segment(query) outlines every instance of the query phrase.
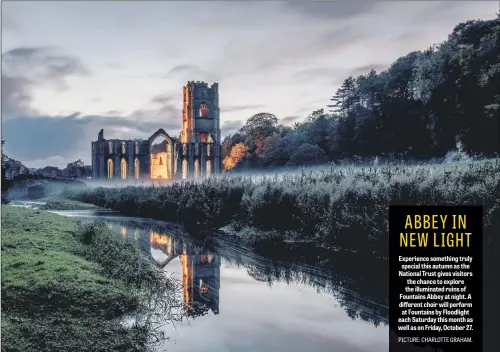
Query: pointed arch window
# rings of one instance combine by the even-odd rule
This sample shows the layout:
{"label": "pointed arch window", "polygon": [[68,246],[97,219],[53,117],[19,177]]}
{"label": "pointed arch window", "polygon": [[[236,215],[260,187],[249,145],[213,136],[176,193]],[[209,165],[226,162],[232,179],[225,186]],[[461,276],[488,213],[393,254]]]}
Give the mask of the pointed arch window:
{"label": "pointed arch window", "polygon": [[205,132],[201,132],[203,133],[200,133],[200,142],[204,142],[203,143],[207,142],[207,134]]}
{"label": "pointed arch window", "polygon": [[126,153],[126,147],[125,142],[122,142],[121,145],[121,153],[124,154]]}
{"label": "pointed arch window", "polygon": [[202,103],[200,106],[199,110],[199,114],[201,118],[206,118],[208,117],[209,109],[207,104],[206,103]]}
{"label": "pointed arch window", "polygon": [[112,159],[109,159],[108,162],[107,167],[108,165],[108,178],[111,179],[113,178],[113,165],[114,167]]}
{"label": "pointed arch window", "polygon": [[125,158],[124,157],[121,161],[121,177],[122,179],[126,179],[127,177],[127,162]]}
{"label": "pointed arch window", "polygon": [[140,177],[140,167],[138,158],[136,158],[134,162],[134,166],[135,178],[137,181]]}
{"label": "pointed arch window", "polygon": [[211,162],[212,164],[211,160],[207,160],[206,163],[206,176],[208,179],[211,175],[211,165],[212,167]]}
{"label": "pointed arch window", "polygon": [[197,158],[194,162],[194,177],[197,178],[198,178],[200,173],[199,170],[199,162]]}
{"label": "pointed arch window", "polygon": [[188,162],[185,158],[182,162],[182,179],[187,179],[188,173]]}

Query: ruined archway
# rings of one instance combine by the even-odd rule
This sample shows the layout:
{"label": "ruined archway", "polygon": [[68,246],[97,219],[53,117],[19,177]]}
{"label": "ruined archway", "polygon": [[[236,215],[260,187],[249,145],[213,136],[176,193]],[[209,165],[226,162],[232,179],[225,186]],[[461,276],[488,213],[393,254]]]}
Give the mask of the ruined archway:
{"label": "ruined archway", "polygon": [[198,159],[197,158],[194,162],[194,177],[197,178],[200,176],[199,163]]}
{"label": "ruined archway", "polygon": [[187,179],[188,175],[188,162],[185,158],[182,162],[182,177],[183,179]]}
{"label": "ruined archway", "polygon": [[207,160],[206,163],[206,177],[209,178],[211,174],[211,162],[212,164],[211,160]]}
{"label": "ruined archway", "polygon": [[111,159],[109,159],[107,164],[108,178],[111,179],[113,178],[113,171],[114,167],[113,160]]}
{"label": "ruined archway", "polygon": [[135,158],[134,165],[134,170],[135,178],[137,181],[140,177],[140,168],[139,159],[137,158]]}
{"label": "ruined archway", "polygon": [[127,162],[125,158],[122,158],[121,163],[121,179],[127,179]]}
{"label": "ruined archway", "polygon": [[164,131],[160,129],[149,139],[150,145],[150,178],[156,180],[167,180],[173,177],[173,143],[170,137]]}

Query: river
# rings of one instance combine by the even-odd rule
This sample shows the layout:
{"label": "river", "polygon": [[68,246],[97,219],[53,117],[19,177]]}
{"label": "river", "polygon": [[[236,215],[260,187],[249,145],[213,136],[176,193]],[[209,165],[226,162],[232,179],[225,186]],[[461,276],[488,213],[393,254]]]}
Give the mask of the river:
{"label": "river", "polygon": [[305,352],[362,352],[387,352],[388,346],[387,308],[382,298],[386,292],[386,282],[373,277],[373,265],[364,263],[362,258],[337,259],[341,254],[317,253],[314,264],[301,248],[268,248],[265,256],[238,245],[235,241],[219,236],[200,244],[186,240],[181,227],[177,225],[153,220],[125,217],[113,212],[79,211],[52,211],[84,222],[100,219],[106,221],[109,227],[128,239],[134,241],[161,265],[169,276],[173,274],[183,282],[184,300],[189,308],[191,319],[164,326],[165,332],[170,338],[163,347],[171,352],[203,351],[208,352]]}

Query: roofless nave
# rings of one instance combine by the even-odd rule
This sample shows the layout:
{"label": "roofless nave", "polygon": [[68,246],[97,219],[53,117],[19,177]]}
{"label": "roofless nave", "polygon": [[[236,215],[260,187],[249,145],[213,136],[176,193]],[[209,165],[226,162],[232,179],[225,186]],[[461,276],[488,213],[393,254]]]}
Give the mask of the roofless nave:
{"label": "roofless nave", "polygon": [[220,117],[218,83],[214,83],[209,87],[207,83],[190,81],[183,89],[182,131],[180,140],[169,136],[165,130],[159,129],[147,140],[136,140],[105,139],[103,129],[99,132],[97,141],[92,142],[92,167],[94,179],[103,179],[142,180],[146,179],[161,180],[207,177],[214,173],[220,173],[222,169],[221,148]]}

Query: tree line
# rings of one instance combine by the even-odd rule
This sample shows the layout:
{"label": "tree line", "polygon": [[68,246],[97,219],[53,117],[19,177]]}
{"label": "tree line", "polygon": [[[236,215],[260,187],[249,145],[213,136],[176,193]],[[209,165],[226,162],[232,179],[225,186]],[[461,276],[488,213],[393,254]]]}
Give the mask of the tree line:
{"label": "tree line", "polygon": [[415,51],[397,59],[385,70],[378,73],[374,70],[356,77],[347,77],[331,99],[328,111],[321,109],[315,111],[303,121],[290,127],[282,125],[274,114],[260,113],[251,117],[237,133],[226,137],[223,142],[224,168],[258,168],[322,164],[329,161],[352,160],[375,158],[424,160],[443,158],[451,151],[458,149],[471,156],[491,157],[499,154],[500,86],[500,18],[485,21],[477,20],[460,23],[443,43],[435,45],[424,51]]}

